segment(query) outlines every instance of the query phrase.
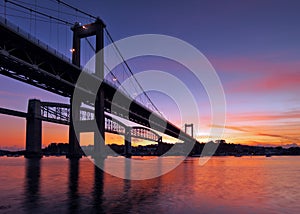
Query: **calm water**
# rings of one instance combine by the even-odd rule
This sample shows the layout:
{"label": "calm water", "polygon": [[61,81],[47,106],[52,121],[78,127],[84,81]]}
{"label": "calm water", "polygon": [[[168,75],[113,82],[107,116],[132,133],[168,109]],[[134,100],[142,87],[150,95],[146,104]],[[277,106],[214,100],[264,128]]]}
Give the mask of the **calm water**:
{"label": "calm water", "polygon": [[133,213],[300,213],[300,157],[273,157],[269,158],[263,157],[215,157],[202,167],[198,163],[198,158],[189,158],[174,170],[163,176],[151,180],[137,181],[123,180],[97,170],[88,158],[84,158],[77,162],[71,162],[63,157],[47,157],[39,161],[27,160],[23,158],[12,158],[0,157],[0,213],[84,213],[122,213],[126,212]]}

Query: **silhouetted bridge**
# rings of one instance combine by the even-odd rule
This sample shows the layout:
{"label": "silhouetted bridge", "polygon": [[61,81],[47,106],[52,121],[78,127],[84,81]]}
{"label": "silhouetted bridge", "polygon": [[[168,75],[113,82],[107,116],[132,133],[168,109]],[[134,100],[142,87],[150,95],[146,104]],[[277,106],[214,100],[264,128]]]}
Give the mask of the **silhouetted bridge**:
{"label": "silhouetted bridge", "polygon": [[[42,102],[36,99],[30,99],[28,105],[28,112],[23,112],[4,108],[0,108],[0,114],[4,114],[18,117],[27,118],[26,131],[26,150],[30,151],[31,150],[39,149],[41,145],[42,135],[42,121],[66,125],[70,125],[70,105],[66,104],[49,102]],[[120,121],[106,114],[105,115],[105,132],[116,134],[124,136],[125,145],[129,145],[125,147],[124,154],[127,155],[131,153],[131,139],[134,138],[142,139],[160,143],[162,141],[162,137],[150,129],[143,127],[135,126],[131,127],[126,125]],[[79,128],[81,132],[87,132],[91,131],[92,124],[90,124],[94,119],[94,111],[88,108],[80,107],[80,121]]]}
{"label": "silhouetted bridge", "polygon": [[[103,29],[106,27],[100,19],[84,27],[77,24],[72,28],[73,32],[73,44],[72,63],[65,57],[41,42],[4,19],[0,19],[0,72],[1,74],[62,96],[69,97],[72,104],[72,98],[79,75],[84,75],[84,78],[90,83],[79,89],[83,95],[81,102],[91,106],[96,110],[92,113],[91,111],[85,110],[86,116],[94,114],[92,120],[95,120],[98,126],[102,140],[95,133],[94,142],[96,151],[100,149],[102,145],[95,145],[99,142],[104,143],[104,131],[115,132],[113,128],[116,123],[124,128],[122,134],[126,134],[126,126],[104,115],[104,111],[141,125],[148,128],[143,128],[133,127],[130,133],[137,137],[143,137],[145,139],[157,141],[161,139],[152,129],[183,141],[187,143],[193,143],[197,141],[194,138],[186,133],[164,118],[135,101],[114,87],[104,80],[98,92],[89,87],[96,84],[104,79],[104,65],[103,56],[96,60],[96,74],[90,74],[83,72],[80,66],[80,39],[90,36],[96,36],[96,52],[100,51],[103,47]],[[69,133],[70,157],[78,157],[79,141],[75,135],[74,124],[82,119],[76,116],[79,112],[80,104],[77,106],[61,104],[43,104],[41,110],[40,118],[46,121],[70,125]],[[29,148],[27,152],[39,156],[42,149],[38,146]],[[51,108],[57,108],[62,111],[53,118],[50,118]],[[39,137],[32,131],[33,144],[39,144]],[[25,117],[24,113],[6,110],[6,113]],[[82,125],[82,131],[95,131],[93,130],[84,130],[84,127],[90,127]],[[116,100],[112,100],[116,94],[120,98]],[[131,152],[128,148],[126,152],[129,157]],[[126,148],[130,147],[131,143],[127,142]],[[96,102],[91,101],[96,97]],[[27,119],[31,117],[26,114]],[[112,124],[110,128],[107,123]],[[30,144],[27,139],[26,144]]]}

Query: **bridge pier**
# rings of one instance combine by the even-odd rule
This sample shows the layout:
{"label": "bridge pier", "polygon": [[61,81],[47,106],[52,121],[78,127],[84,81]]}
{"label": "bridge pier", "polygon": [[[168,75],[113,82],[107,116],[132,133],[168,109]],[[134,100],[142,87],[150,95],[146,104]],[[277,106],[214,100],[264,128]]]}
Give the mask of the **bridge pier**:
{"label": "bridge pier", "polygon": [[[28,38],[23,36],[12,23],[6,22],[0,24],[0,37],[5,39],[0,40],[0,46],[4,51],[0,51],[0,57],[2,64],[1,74],[11,78],[56,94],[71,98],[74,85],[81,71],[80,66],[80,39],[83,38],[96,35],[96,49],[97,51],[103,48],[103,32],[104,24],[100,19],[93,23],[88,25],[80,26],[79,24],[74,26],[74,32],[72,54],[72,61],[74,65],[69,63],[51,51],[45,51],[43,44],[35,42]],[[133,104],[129,112],[129,118],[127,118],[123,107],[118,105],[114,105],[114,111],[112,113],[127,120],[134,121],[143,126],[148,124],[149,128],[153,121],[156,125],[152,128],[158,131],[164,130],[164,133],[181,140],[197,141],[192,137],[185,133],[168,121],[158,115],[154,114],[152,119],[146,115],[152,115],[152,111],[137,102],[132,102],[131,98],[121,93],[120,96],[124,102]],[[33,115],[27,118],[26,149],[28,158],[32,154],[39,157],[41,153],[41,121],[38,121],[38,117]],[[116,88],[105,82],[102,83],[105,89],[105,107],[109,110],[115,94]],[[96,62],[96,74],[98,78],[94,78],[92,74],[87,76],[92,80],[103,79],[103,55],[98,55]],[[70,125],[70,148],[73,148],[78,145],[73,125]],[[101,94],[98,99],[101,104],[98,103],[100,107],[94,108],[102,113],[95,118],[100,121],[99,124],[103,124],[103,116],[101,116],[104,111],[102,108],[104,101]],[[102,143],[104,144],[104,127],[99,125],[102,138]],[[24,57],[24,44],[29,51],[26,52],[27,57]],[[16,115],[16,111],[4,111],[7,113]],[[71,149],[71,154],[78,154],[75,149]],[[16,116],[26,117],[22,112]],[[7,48],[14,51],[7,52]],[[33,111],[36,115],[39,111]],[[74,112],[73,108],[70,112]],[[132,137],[134,135],[132,130]],[[69,120],[64,123],[70,122]],[[43,65],[42,67],[37,65]]]}
{"label": "bridge pier", "polygon": [[[77,137],[76,134],[74,127],[74,123],[78,122],[80,119],[80,107],[81,103],[73,103],[73,99],[71,96],[70,103],[70,115],[69,136],[69,153],[66,158],[73,159],[78,159],[82,157],[81,149],[79,144],[80,140],[79,132],[78,135]],[[72,60],[72,64],[73,64],[80,67],[80,38],[79,38],[77,33],[74,29],[80,25],[77,22],[72,29],[74,33],[73,36]]]}
{"label": "bridge pier", "polygon": [[125,149],[124,153],[126,158],[127,156],[129,159],[132,155],[131,144],[131,129],[133,128],[129,127],[125,127],[125,134],[124,138],[125,142],[124,151]]}
{"label": "bridge pier", "polygon": [[42,130],[41,109],[41,104],[40,100],[34,99],[30,99],[28,103],[28,115],[26,123],[26,148],[25,157],[28,158],[41,158],[42,156],[41,142],[42,140]]}
{"label": "bridge pier", "polygon": [[69,152],[66,157],[70,159],[78,159],[82,157],[82,151],[79,143],[80,141],[80,139],[79,132],[77,137],[75,131],[74,127],[74,123],[78,122],[80,119],[80,106],[81,105],[77,104],[72,105],[72,98],[71,100],[70,111],[70,115],[69,134]]}
{"label": "bridge pier", "polygon": [[[81,39],[92,36],[96,36],[96,45],[95,52],[96,56],[95,65],[95,75],[102,80],[104,80],[104,55],[101,51],[104,47],[104,32],[103,32],[105,25],[98,17],[94,23],[93,23],[82,26],[78,23],[77,23],[71,28],[73,32],[72,64],[80,67],[80,59]],[[105,126],[104,103],[104,89],[100,86],[96,96],[95,105],[95,119],[99,130],[90,130],[94,132],[94,153],[93,158],[106,158],[105,143]],[[81,157],[81,150],[78,150],[77,147],[80,149],[79,143],[76,139],[76,137],[73,125],[74,119],[77,123],[77,113],[78,115],[78,121],[80,121],[80,107],[81,103],[78,103],[78,108],[71,104],[71,109],[70,130],[69,134],[70,140],[70,152],[69,157],[71,158],[75,157],[76,158]]]}
{"label": "bridge pier", "polygon": [[158,144],[158,150],[157,148],[158,152],[159,157],[160,156],[164,154],[164,150],[163,146],[162,137],[160,137],[157,142]]}
{"label": "bridge pier", "polygon": [[[66,158],[73,159],[78,159],[82,157],[82,154],[79,142],[80,142],[80,136],[79,132],[77,137],[76,134],[74,127],[74,123],[78,122],[80,119],[80,103],[73,103],[73,99],[71,96],[70,103],[70,115],[69,136],[69,153]],[[77,34],[75,30],[74,32],[73,39],[72,64],[76,65],[80,67],[80,39]],[[80,25],[77,22],[74,27],[74,29]]]}

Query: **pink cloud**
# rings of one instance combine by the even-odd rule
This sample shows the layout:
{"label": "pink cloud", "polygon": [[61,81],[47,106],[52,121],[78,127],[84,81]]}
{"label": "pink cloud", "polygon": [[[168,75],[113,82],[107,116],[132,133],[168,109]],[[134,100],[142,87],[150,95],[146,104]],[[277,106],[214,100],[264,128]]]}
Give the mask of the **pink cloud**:
{"label": "pink cloud", "polygon": [[277,73],[284,74],[292,72],[293,73],[299,73],[300,69],[300,62],[299,60],[295,61],[276,61],[268,59],[264,60],[260,59],[241,57],[230,57],[226,58],[210,58],[210,61],[215,68],[218,72],[233,73],[240,73],[238,74],[245,73],[251,74],[254,73],[264,74]]}
{"label": "pink cloud", "polygon": [[275,73],[272,75],[265,76],[255,80],[245,80],[238,82],[234,84],[227,85],[226,90],[227,92],[244,93],[248,92],[250,93],[254,92],[255,93],[264,93],[278,91],[293,91],[297,89],[300,89],[300,70],[299,73],[289,74],[285,75],[281,75],[277,73]]}
{"label": "pink cloud", "polygon": [[238,75],[239,80],[232,81],[228,82],[225,81],[225,91],[231,93],[240,93],[253,92],[255,93],[260,92],[287,91],[291,90],[300,89],[300,61],[276,61],[270,57],[266,60],[249,58],[241,57],[236,58],[216,58],[210,59],[213,65],[220,74],[231,75]]}

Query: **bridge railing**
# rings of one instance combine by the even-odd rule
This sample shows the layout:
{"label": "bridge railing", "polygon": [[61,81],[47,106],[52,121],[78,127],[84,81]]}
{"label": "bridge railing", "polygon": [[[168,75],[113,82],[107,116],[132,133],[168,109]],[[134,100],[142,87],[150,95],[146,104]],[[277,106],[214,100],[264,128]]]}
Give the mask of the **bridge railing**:
{"label": "bridge railing", "polygon": [[[125,124],[108,115],[105,115],[105,130],[108,132],[121,135],[126,135],[126,129],[130,131],[130,135],[133,137],[158,142],[162,137],[150,129],[143,127],[137,126],[129,127]],[[70,122],[70,105],[66,104],[46,102],[40,102],[41,110],[41,119],[45,121],[51,122],[68,125]],[[80,107],[80,121],[85,122],[94,120],[95,118],[94,110],[84,107]]]}
{"label": "bridge railing", "polygon": [[[57,73],[64,74],[68,71],[70,72],[62,78],[58,76],[50,69],[44,71],[36,66],[15,57],[2,56],[3,60],[8,63],[8,67],[13,69],[13,71],[17,73],[12,74],[7,71],[3,71],[3,74],[13,78],[41,88],[64,96],[71,96],[76,83],[75,82],[81,71],[79,67],[75,66],[68,62],[63,63],[62,57],[57,57],[57,50],[50,51],[49,46],[45,45],[48,49],[45,53],[55,56],[54,62],[57,64],[61,63],[64,67],[65,70],[59,70],[57,65]],[[169,121],[166,120],[137,102],[133,100],[123,93],[117,90],[109,84],[103,84],[103,85],[108,93],[105,93],[105,109],[106,111],[139,124],[153,129],[184,141],[194,141],[193,137],[183,132],[177,127]],[[1,24],[4,28],[8,28],[7,30],[3,29],[3,33],[8,32],[7,36],[16,34],[18,36],[22,31],[3,18]],[[79,84],[79,89],[83,94],[85,98],[84,103],[92,105],[91,101],[96,97],[92,89],[87,86],[81,87]],[[38,40],[31,42],[32,38],[30,35],[23,32],[24,36],[19,36],[25,40],[30,40],[31,46],[41,47],[41,42]],[[93,83],[97,84],[100,81],[95,76],[86,74],[86,78]],[[116,92],[120,95],[120,99],[114,101],[112,97]],[[33,75],[37,75],[36,81],[28,81]],[[130,109],[124,107],[124,103],[130,103]],[[39,48],[36,54],[42,53],[40,51],[46,48]],[[11,33],[7,31],[13,28],[16,29]],[[22,79],[25,75],[28,79]],[[49,79],[44,77],[43,75],[49,77]],[[18,61],[13,61],[18,59]],[[29,70],[33,72],[28,72]]]}
{"label": "bridge railing", "polygon": [[38,39],[26,32],[26,31],[15,25],[13,23],[2,17],[0,17],[0,24],[4,25],[4,26],[12,31],[13,31],[19,35],[24,37],[24,38],[41,47],[47,51],[51,53],[65,61],[71,63],[71,59],[67,57],[63,54],[59,52],[50,46]]}
{"label": "bridge railing", "polygon": [[70,108],[68,105],[64,105],[53,103],[51,103],[41,102],[41,116],[43,120],[50,122],[54,122],[64,124],[69,124],[70,120]]}

